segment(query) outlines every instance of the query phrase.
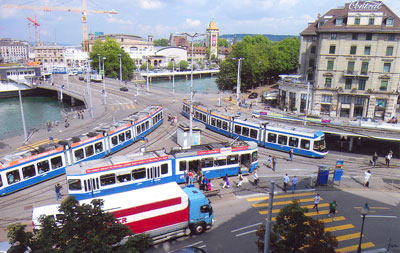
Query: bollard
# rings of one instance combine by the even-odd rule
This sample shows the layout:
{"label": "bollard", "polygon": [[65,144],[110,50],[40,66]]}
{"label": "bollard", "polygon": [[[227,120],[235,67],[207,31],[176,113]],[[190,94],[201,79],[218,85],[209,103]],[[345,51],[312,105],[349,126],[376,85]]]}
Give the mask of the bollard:
{"label": "bollard", "polygon": [[310,175],[310,183],[309,181],[310,185],[310,188],[314,188],[313,180],[314,181],[313,175]]}

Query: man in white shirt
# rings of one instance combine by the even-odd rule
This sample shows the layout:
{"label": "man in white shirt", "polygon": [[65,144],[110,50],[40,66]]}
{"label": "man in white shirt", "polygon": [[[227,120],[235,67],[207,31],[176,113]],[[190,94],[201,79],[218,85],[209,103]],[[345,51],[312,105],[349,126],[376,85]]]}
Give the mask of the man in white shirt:
{"label": "man in white shirt", "polygon": [[283,187],[284,185],[283,189],[285,193],[287,191],[287,187],[290,180],[289,176],[288,175],[287,173],[283,178]]}
{"label": "man in white shirt", "polygon": [[314,204],[313,209],[316,209],[317,213],[319,213],[318,206],[318,205],[320,201],[320,194],[317,194],[314,198]]}

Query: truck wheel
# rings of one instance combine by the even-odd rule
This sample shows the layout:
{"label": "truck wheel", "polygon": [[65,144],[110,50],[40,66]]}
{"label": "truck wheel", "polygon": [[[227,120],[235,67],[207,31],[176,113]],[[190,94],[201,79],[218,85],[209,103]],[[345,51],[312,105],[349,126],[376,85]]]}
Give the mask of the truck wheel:
{"label": "truck wheel", "polygon": [[205,230],[205,224],[203,223],[199,223],[194,225],[192,230],[194,234],[198,235],[203,233]]}

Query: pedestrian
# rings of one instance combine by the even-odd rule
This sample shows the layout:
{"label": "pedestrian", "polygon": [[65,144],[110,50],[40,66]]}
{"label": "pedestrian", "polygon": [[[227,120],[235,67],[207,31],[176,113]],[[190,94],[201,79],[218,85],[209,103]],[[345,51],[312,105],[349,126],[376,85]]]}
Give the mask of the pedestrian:
{"label": "pedestrian", "polygon": [[208,191],[210,191],[212,190],[213,184],[211,182],[211,178],[210,181],[209,179],[207,185]]}
{"label": "pedestrian", "polygon": [[238,177],[239,183],[238,181],[237,187],[241,187],[242,184],[244,179],[242,174],[243,173],[239,172]]}
{"label": "pedestrian", "polygon": [[287,173],[283,178],[283,189],[285,193],[287,191],[287,187],[290,180],[289,176],[288,175]]}
{"label": "pedestrian", "polygon": [[294,152],[292,148],[289,150],[289,160],[292,161],[293,161],[293,154]]}
{"label": "pedestrian", "polygon": [[272,168],[272,158],[270,154],[267,159],[267,166],[268,168]]}
{"label": "pedestrian", "polygon": [[258,172],[257,174],[257,169],[255,169],[253,173],[254,183],[256,185],[258,185],[259,181]]}
{"label": "pedestrian", "polygon": [[334,217],[336,212],[337,204],[336,200],[332,200],[334,201],[329,204],[330,210],[328,216],[329,217],[333,216],[332,217],[332,221],[335,221],[335,218]]}
{"label": "pedestrian", "polygon": [[389,167],[390,165],[390,161],[392,157],[392,151],[389,151],[389,152],[385,157],[386,166]]}
{"label": "pedestrian", "polygon": [[372,165],[374,168],[377,164],[378,156],[376,151],[372,157]]}
{"label": "pedestrian", "polygon": [[277,158],[275,156],[273,156],[272,161],[272,169],[274,172],[276,168]]}
{"label": "pedestrian", "polygon": [[47,129],[48,133],[51,129],[51,123],[49,121],[46,123]]}
{"label": "pedestrian", "polygon": [[208,184],[208,180],[204,175],[203,179],[203,183],[202,181],[203,187],[204,192],[206,189],[207,191]]}
{"label": "pedestrian", "polygon": [[81,114],[81,118],[83,121],[84,117],[84,111],[82,109]]}
{"label": "pedestrian", "polygon": [[369,170],[365,172],[364,173],[364,177],[363,186],[365,187],[369,187],[369,182],[371,175],[371,171]]}
{"label": "pedestrian", "polygon": [[80,111],[77,111],[77,118],[80,119]]}
{"label": "pedestrian", "polygon": [[222,187],[223,188],[228,187],[226,188],[230,188],[230,186],[229,177],[227,173],[224,178],[224,183]]}
{"label": "pedestrian", "polygon": [[292,179],[292,194],[294,194],[296,187],[296,186],[298,182],[298,180],[296,176],[295,175]]}
{"label": "pedestrian", "polygon": [[189,170],[188,175],[188,185],[193,185],[193,180],[194,176],[193,172]]}
{"label": "pedestrian", "polygon": [[314,204],[313,209],[316,209],[317,213],[319,213],[318,206],[318,205],[320,201],[320,194],[317,194],[314,198]]}
{"label": "pedestrian", "polygon": [[61,197],[61,190],[62,186],[61,185],[57,183],[55,186],[56,198],[57,202]]}
{"label": "pedestrian", "polygon": [[198,182],[200,190],[204,190],[203,183],[204,177],[202,173],[198,178]]}
{"label": "pedestrian", "polygon": [[70,124],[69,125],[68,115],[65,120],[65,128],[68,128]]}

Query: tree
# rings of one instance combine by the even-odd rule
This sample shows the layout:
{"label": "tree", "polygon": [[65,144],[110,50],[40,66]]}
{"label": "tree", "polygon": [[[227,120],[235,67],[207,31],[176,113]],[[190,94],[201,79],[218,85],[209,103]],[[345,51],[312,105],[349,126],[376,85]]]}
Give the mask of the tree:
{"label": "tree", "polygon": [[[119,54],[121,54],[122,80],[130,80],[133,76],[133,72],[136,67],[133,60],[130,57],[128,53],[127,53],[121,48],[119,43],[114,39],[107,37],[105,41],[97,40],[93,45],[89,56],[92,61],[91,63],[92,69],[97,70],[100,74],[99,67],[99,53],[100,55],[100,61],[104,57],[106,57],[104,64],[105,72],[105,76],[112,78],[120,78],[120,69]],[[102,61],[101,63],[101,69],[102,67]]]}
{"label": "tree", "polygon": [[179,62],[179,66],[180,70],[187,70],[189,67],[189,63],[187,62],[188,61],[182,60]]}
{"label": "tree", "polygon": [[144,63],[140,66],[140,70],[147,70],[147,68],[150,70],[154,69],[153,68],[153,67],[150,63],[146,64],[146,62]]}
{"label": "tree", "polygon": [[[102,211],[103,201],[96,199],[92,200],[90,204],[79,204],[74,197],[67,197],[61,204],[59,210],[61,215],[57,215],[56,219],[50,216],[45,217],[41,221],[42,229],[32,238],[29,232],[24,232],[19,228],[19,238],[27,238],[18,240],[23,241],[28,241],[28,245],[33,251],[52,252],[110,252],[114,251],[121,252],[142,252],[149,247],[151,240],[148,236],[144,235],[134,236],[130,229],[126,226],[118,222],[112,213]],[[126,235],[130,236],[125,244],[119,244]],[[8,228],[9,234],[13,227]],[[17,237],[9,237],[11,243],[11,239]]]}
{"label": "tree", "polygon": [[12,224],[8,226],[7,231],[8,229],[7,238],[9,239],[9,243],[13,246],[7,251],[10,253],[14,253],[25,252],[25,251],[28,247],[31,248],[33,235],[31,232],[25,232],[26,225],[18,224]]}
{"label": "tree", "polygon": [[218,38],[218,47],[223,47],[227,48],[229,47],[229,43],[227,39],[222,38]]}
{"label": "tree", "polygon": [[[295,200],[290,204],[281,209],[277,217],[276,222],[273,227],[273,231],[270,238],[270,248],[272,252],[319,252],[334,253],[338,243],[337,239],[329,232],[325,232],[323,223],[305,215],[308,210],[299,206],[298,201]],[[260,251],[264,249],[265,226],[263,225],[257,230],[257,235],[259,238],[256,242]]]}
{"label": "tree", "polygon": [[168,44],[168,39],[164,38],[160,38],[162,39],[158,39],[154,40],[154,46],[167,46]]}

